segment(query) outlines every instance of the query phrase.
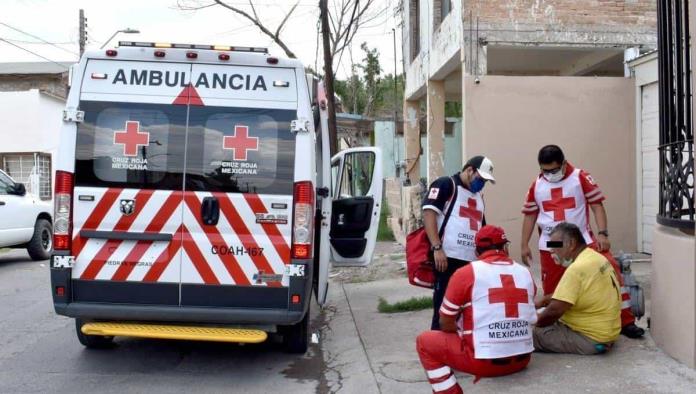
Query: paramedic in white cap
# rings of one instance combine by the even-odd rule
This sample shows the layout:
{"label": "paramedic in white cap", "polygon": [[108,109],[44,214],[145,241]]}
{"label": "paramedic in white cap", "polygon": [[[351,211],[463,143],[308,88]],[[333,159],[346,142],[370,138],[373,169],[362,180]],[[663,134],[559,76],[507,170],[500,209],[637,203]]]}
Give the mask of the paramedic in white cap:
{"label": "paramedic in white cap", "polygon": [[468,160],[461,171],[451,176],[440,177],[431,184],[422,204],[424,225],[431,245],[436,278],[434,283],[432,330],[439,330],[439,310],[450,278],[455,271],[476,259],[474,239],[479,229],[486,224],[484,213],[484,203],[481,192],[487,182],[495,183],[492,160],[484,156],[474,156]]}

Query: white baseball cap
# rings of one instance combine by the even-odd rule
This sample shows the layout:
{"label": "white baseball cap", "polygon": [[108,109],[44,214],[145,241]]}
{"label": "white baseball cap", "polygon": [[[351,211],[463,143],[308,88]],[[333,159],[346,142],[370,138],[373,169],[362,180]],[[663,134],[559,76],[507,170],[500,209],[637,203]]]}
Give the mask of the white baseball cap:
{"label": "white baseball cap", "polygon": [[492,174],[493,172],[493,163],[488,157],[478,155],[471,158],[467,161],[465,167],[470,166],[476,169],[482,178],[495,184],[495,179]]}

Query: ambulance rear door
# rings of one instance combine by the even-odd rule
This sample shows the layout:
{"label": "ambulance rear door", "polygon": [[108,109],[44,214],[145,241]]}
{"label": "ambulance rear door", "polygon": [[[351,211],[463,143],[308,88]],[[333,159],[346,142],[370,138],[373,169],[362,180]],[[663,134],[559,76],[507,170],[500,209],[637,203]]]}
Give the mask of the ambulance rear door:
{"label": "ambulance rear door", "polygon": [[88,59],[82,81],[73,83],[73,88],[81,90],[79,107],[84,113],[84,121],[77,126],[73,223],[72,255],[76,258],[72,273],[72,299],[77,302],[165,305],[179,305],[180,264],[182,240],[182,192],[187,122],[187,105],[171,105],[189,82],[191,64]]}
{"label": "ambulance rear door", "polygon": [[371,261],[375,247],[381,207],[383,183],[382,176],[382,164],[381,149],[374,147],[349,148],[336,154],[332,159],[333,197],[331,215],[330,234],[331,258],[335,266],[367,266]]}
{"label": "ambulance rear door", "polygon": [[183,212],[184,250],[193,252],[182,255],[181,286],[181,306],[288,309],[288,288],[290,281],[286,269],[290,262],[290,253],[294,182],[295,178],[296,136],[291,130],[291,122],[297,118],[297,91],[295,69],[289,68],[230,65],[193,64],[192,69],[192,88],[190,98],[184,199],[186,207]]}

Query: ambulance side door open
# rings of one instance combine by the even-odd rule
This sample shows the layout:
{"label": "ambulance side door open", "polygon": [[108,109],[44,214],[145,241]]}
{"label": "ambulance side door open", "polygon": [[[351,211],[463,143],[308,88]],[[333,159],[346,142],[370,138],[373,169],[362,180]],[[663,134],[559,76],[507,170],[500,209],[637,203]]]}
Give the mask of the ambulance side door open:
{"label": "ambulance side door open", "polygon": [[371,262],[376,242],[382,198],[382,166],[381,149],[373,147],[349,148],[336,154],[331,160],[332,172],[333,197],[330,230],[331,260],[335,266],[366,266]]}

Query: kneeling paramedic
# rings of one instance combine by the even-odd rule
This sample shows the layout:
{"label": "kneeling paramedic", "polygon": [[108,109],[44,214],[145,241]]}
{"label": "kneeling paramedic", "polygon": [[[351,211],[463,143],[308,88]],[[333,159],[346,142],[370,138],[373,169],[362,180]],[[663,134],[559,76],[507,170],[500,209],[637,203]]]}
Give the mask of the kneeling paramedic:
{"label": "kneeling paramedic", "polygon": [[537,351],[562,353],[589,354],[603,353],[609,349],[620,334],[621,328],[621,290],[615,271],[609,261],[603,255],[586,245],[582,232],[576,225],[564,222],[559,224],[551,231],[549,245],[554,259],[560,262],[566,268],[552,296],[546,296],[537,303],[537,307],[546,307],[539,315],[537,325],[533,330],[534,346]]}
{"label": "kneeling paramedic", "polygon": [[417,351],[434,393],[463,393],[453,374],[454,369],[475,375],[477,380],[481,377],[492,377],[512,374],[525,368],[530,360],[533,349],[532,328],[537,316],[534,304],[536,289],[532,276],[528,269],[510,259],[507,247],[508,241],[502,228],[488,225],[481,228],[475,238],[477,260],[456,271],[451,279],[439,312],[441,331],[425,331],[417,337]]}

